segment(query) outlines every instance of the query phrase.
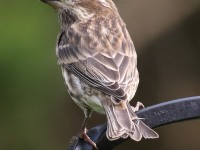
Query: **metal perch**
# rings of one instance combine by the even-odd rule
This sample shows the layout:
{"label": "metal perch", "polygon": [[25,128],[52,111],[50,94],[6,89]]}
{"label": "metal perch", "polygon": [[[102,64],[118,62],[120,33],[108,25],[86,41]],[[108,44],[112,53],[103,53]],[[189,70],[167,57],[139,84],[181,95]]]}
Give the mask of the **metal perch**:
{"label": "metal perch", "polygon": [[[200,118],[200,96],[195,96],[197,97],[191,97],[179,99],[161,103],[148,107],[145,108],[141,110],[136,113],[140,118],[146,118],[142,121],[145,121],[143,122],[149,126],[149,127],[154,128],[168,124],[182,121],[191,119]],[[112,149],[127,139],[121,139],[114,141],[109,141],[106,137],[106,124],[102,124],[104,125],[100,125],[93,128],[88,131],[88,134],[92,140],[96,143],[99,150],[110,150]],[[92,150],[92,147],[82,139],[76,139],[71,145],[68,149],[69,150]]]}

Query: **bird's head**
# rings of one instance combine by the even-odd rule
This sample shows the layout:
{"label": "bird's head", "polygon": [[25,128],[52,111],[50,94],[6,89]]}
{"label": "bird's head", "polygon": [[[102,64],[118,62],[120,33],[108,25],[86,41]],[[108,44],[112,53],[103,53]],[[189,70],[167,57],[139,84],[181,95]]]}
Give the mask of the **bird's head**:
{"label": "bird's head", "polygon": [[65,28],[72,24],[76,22],[82,21],[86,21],[92,18],[102,18],[100,17],[107,18],[113,18],[113,16],[118,16],[118,12],[116,7],[112,0],[40,0],[43,2],[51,6],[57,10],[59,19],[61,23],[61,28]]}
{"label": "bird's head", "polygon": [[107,13],[117,9],[116,8],[116,7],[112,0],[40,0],[43,2],[51,6],[57,10],[58,10],[59,13],[62,14],[60,19],[64,18],[62,17],[67,17],[63,14],[67,14],[67,15],[75,18],[76,19],[81,20],[90,18],[98,14]]}

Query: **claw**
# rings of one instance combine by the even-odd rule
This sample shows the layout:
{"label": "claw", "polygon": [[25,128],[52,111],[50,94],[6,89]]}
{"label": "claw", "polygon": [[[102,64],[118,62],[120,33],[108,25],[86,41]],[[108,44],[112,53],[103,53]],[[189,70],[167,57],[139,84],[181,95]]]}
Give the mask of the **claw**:
{"label": "claw", "polygon": [[80,137],[82,139],[92,146],[93,148],[93,150],[98,150],[98,149],[95,142],[91,140],[89,136],[87,135],[87,131],[88,131],[86,127],[86,123],[89,116],[90,118],[92,111],[90,110],[86,110],[85,115],[85,117],[83,123],[81,132]]}
{"label": "claw", "polygon": [[91,140],[89,136],[88,136],[86,132],[87,132],[87,131],[86,127],[81,134],[80,137],[80,138],[84,140],[92,146],[94,150],[98,150],[98,149],[95,142]]}
{"label": "claw", "polygon": [[141,108],[139,107],[145,108],[143,104],[141,102],[137,102],[135,107],[132,106],[133,111],[135,112],[139,110]]}

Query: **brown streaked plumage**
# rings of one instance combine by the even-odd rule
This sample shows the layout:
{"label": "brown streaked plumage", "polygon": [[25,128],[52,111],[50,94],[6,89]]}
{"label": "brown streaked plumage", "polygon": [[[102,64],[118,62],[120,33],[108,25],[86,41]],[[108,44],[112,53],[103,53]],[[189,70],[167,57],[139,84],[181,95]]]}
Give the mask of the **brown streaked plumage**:
{"label": "brown streaked plumage", "polygon": [[108,140],[114,140],[120,138],[125,138],[129,137],[138,142],[142,137],[147,138],[158,138],[158,134],[143,123],[134,113],[138,110],[139,102],[137,107],[130,106],[129,101],[134,97],[139,81],[139,77],[137,67],[137,57],[133,43],[124,23],[120,16],[114,3],[110,0],[42,0],[57,9],[59,18],[61,23],[61,30],[58,36],[56,51],[56,53],[67,87],[68,91],[72,98],[84,111],[86,118],[90,116],[92,111],[106,114],[108,122],[107,134]]}

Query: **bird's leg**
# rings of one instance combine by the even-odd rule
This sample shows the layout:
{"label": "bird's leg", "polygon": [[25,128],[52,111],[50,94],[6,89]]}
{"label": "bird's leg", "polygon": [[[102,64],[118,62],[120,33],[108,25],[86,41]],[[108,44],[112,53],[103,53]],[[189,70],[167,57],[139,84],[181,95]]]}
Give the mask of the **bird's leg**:
{"label": "bird's leg", "polygon": [[145,108],[143,104],[142,103],[138,101],[139,102],[137,102],[135,107],[132,107],[132,110],[135,112],[139,110],[141,108],[139,107]]}
{"label": "bird's leg", "polygon": [[92,111],[87,111],[85,114],[85,116],[82,127],[81,131],[80,138],[84,140],[88,143],[94,148],[92,149],[98,150],[98,149],[95,142],[91,140],[89,136],[87,135],[87,131],[86,124],[88,119],[91,115]]}

